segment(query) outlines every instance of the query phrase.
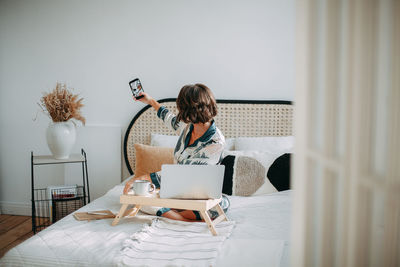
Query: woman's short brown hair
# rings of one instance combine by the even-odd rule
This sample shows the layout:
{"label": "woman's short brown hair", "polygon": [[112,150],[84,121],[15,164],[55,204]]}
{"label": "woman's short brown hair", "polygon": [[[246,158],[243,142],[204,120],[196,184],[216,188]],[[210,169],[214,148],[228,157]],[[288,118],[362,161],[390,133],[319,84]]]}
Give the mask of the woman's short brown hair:
{"label": "woman's short brown hair", "polygon": [[186,123],[205,123],[211,121],[213,117],[217,116],[217,106],[216,101],[213,94],[210,89],[206,86],[200,83],[192,85],[187,85],[183,86],[180,92],[176,101],[177,106],[178,110],[177,120],[182,121]]}

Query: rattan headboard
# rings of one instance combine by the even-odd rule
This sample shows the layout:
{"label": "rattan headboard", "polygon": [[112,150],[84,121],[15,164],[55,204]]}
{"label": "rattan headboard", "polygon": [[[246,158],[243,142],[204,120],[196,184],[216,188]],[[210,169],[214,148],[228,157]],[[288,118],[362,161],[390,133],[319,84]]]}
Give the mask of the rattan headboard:
{"label": "rattan headboard", "polygon": [[[218,114],[215,118],[216,125],[222,132],[226,138],[241,137],[272,136],[288,136],[292,135],[292,129],[293,107],[290,101],[278,101],[240,100],[217,100],[218,106]],[[155,133],[171,135],[175,135],[175,133],[167,128],[157,116],[155,110],[147,106],[138,112],[131,122],[126,132],[124,142],[124,155],[126,164],[130,174],[133,174],[135,167],[135,154],[134,143],[146,144],[150,144],[151,133]],[[176,98],[162,99],[159,102],[177,115],[176,103]]]}

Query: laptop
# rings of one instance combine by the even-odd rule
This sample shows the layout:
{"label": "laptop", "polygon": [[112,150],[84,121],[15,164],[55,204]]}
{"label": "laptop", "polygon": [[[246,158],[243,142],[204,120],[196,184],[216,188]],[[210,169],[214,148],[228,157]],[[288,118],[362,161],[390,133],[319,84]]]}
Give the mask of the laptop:
{"label": "laptop", "polygon": [[167,164],[163,165],[162,164],[160,190],[160,198],[194,199],[216,199],[221,198],[225,166],[223,165],[182,165],[176,164],[172,165]]}

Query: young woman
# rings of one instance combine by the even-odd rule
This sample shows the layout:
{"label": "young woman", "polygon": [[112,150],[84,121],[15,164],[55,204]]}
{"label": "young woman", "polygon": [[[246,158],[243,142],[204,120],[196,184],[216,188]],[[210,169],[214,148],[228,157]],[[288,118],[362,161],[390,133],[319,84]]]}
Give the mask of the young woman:
{"label": "young woman", "polygon": [[[175,164],[219,164],[225,143],[225,139],[221,131],[217,128],[213,119],[217,114],[217,105],[214,97],[210,89],[203,84],[185,85],[181,90],[176,101],[178,112],[177,117],[171,112],[146,93],[141,93],[144,97],[138,100],[153,107],[157,112],[157,116],[171,129],[175,131],[180,135],[174,151],[174,158]],[[196,211],[187,210],[179,211],[161,207],[154,210],[156,215],[182,221],[201,220],[200,214]],[[126,195],[131,188],[134,180],[149,180],[159,189],[161,177],[159,173],[151,173],[139,177],[133,178],[127,182],[123,191]],[[224,195],[221,205],[226,211],[229,205],[229,201]]]}

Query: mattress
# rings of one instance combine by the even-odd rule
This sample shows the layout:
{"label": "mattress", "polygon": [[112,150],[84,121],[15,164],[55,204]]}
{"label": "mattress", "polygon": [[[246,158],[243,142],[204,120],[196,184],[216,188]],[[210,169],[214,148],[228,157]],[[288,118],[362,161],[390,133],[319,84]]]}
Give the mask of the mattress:
{"label": "mattress", "polygon": [[[116,265],[115,260],[120,253],[123,241],[142,228],[144,224],[149,224],[154,217],[139,213],[135,218],[122,218],[117,226],[111,226],[112,219],[107,219],[92,221],[77,221],[71,214],[10,250],[0,261],[0,266],[111,266]],[[266,195],[250,197],[241,197],[235,196],[229,197],[231,206],[227,214],[230,220],[234,220],[236,225],[229,239],[225,241],[217,262],[217,266],[239,266],[245,263],[249,266],[262,266],[264,258],[274,252],[266,253],[268,241],[284,240],[284,249],[275,256],[280,258],[280,266],[284,267],[289,266],[289,249],[291,202],[291,190]],[[120,207],[119,197],[123,189],[123,184],[116,186],[101,197],[83,207],[78,211],[90,211],[108,209],[117,214]],[[235,253],[240,248],[241,253]]]}

